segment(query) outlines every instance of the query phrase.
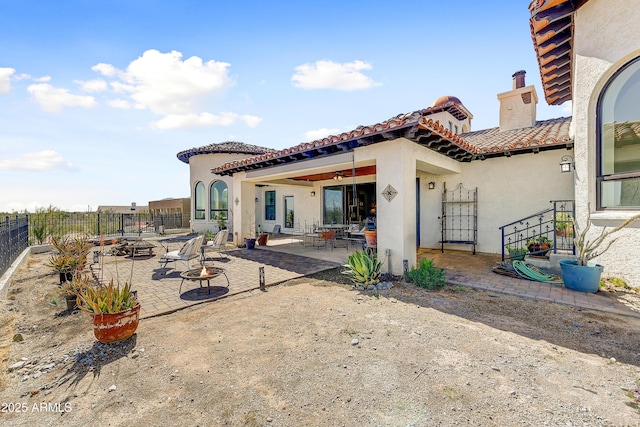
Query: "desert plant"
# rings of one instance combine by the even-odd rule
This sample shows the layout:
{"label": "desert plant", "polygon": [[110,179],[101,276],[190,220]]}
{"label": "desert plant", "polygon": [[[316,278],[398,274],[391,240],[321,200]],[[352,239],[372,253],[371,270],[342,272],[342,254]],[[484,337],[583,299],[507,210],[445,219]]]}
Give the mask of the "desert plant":
{"label": "desert plant", "polygon": [[426,289],[433,290],[443,287],[446,283],[444,269],[436,268],[432,259],[425,259],[420,262],[419,268],[414,267],[405,274],[405,280],[409,283],[413,283],[418,286]]}
{"label": "desert plant", "polygon": [[127,283],[122,287],[114,284],[113,280],[106,286],[83,286],[78,290],[77,297],[77,304],[80,309],[93,315],[108,314],[117,313],[129,310],[135,307],[138,303],[136,292],[131,290],[131,286]]}
{"label": "desert plant", "polygon": [[348,275],[352,281],[356,284],[364,286],[379,284],[379,279],[381,274],[382,264],[378,259],[377,254],[371,250],[365,250],[361,251],[357,251],[347,257],[347,263],[342,266],[346,268],[342,273]]}
{"label": "desert plant", "polygon": [[640,213],[629,218],[618,226],[613,228],[601,227],[600,231],[592,241],[589,237],[591,227],[590,210],[590,206],[588,203],[587,208],[586,226],[583,228],[576,222],[573,224],[575,232],[574,243],[578,265],[583,266],[588,265],[589,261],[603,254],[617,241],[619,237],[611,238],[612,235],[623,229],[635,221],[640,219]]}

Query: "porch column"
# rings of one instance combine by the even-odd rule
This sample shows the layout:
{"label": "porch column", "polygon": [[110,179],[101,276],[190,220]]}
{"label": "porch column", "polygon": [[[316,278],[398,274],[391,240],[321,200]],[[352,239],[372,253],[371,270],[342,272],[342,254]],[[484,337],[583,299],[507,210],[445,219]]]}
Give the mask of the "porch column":
{"label": "porch column", "polygon": [[233,175],[233,191],[231,199],[229,202],[229,208],[232,213],[234,234],[233,239],[234,243],[239,244],[244,244],[244,238],[255,237],[256,212],[255,193],[255,184],[245,180],[245,173],[238,173]]}
{"label": "porch column", "polygon": [[409,268],[416,265],[417,254],[416,243],[416,161],[415,144],[407,140],[400,139],[375,145],[376,170],[377,238],[377,247],[379,259],[384,262],[383,270],[388,272],[390,264],[392,274],[399,275],[403,273],[403,260],[408,260]]}

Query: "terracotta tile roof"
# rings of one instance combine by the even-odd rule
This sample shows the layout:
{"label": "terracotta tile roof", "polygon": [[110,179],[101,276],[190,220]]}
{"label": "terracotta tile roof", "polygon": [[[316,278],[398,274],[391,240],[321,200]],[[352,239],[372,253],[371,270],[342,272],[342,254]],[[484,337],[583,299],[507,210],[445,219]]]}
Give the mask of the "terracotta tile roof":
{"label": "terracotta tile roof", "polygon": [[[212,173],[225,174],[232,174],[239,171],[255,169],[312,158],[323,155],[329,155],[353,150],[354,148],[401,137],[408,137],[409,139],[424,138],[426,134],[436,133],[446,138],[447,142],[456,146],[460,144],[459,150],[465,151],[464,142],[459,142],[459,138],[453,138],[454,134],[450,132],[438,123],[431,120],[424,120],[424,116],[433,113],[434,109],[428,108],[409,113],[401,114],[382,122],[368,126],[360,126],[351,131],[305,143],[286,149],[262,154],[249,158],[228,163],[216,168],[212,169]],[[465,153],[469,158],[473,157],[471,153]],[[438,107],[437,111],[442,111],[442,107]],[[408,130],[414,128],[413,132]]]}
{"label": "terracotta tile roof", "polygon": [[535,126],[526,128],[504,131],[500,131],[499,127],[479,131],[471,132],[461,135],[464,142],[473,147],[477,157],[493,157],[497,155],[513,154],[524,151],[537,151],[559,146],[573,145],[569,130],[571,122],[571,117],[564,117],[549,120],[537,121]]}
{"label": "terracotta tile roof", "polygon": [[572,57],[573,33],[573,16],[575,11],[589,0],[533,0],[528,7],[531,13],[530,27],[533,43],[537,58],[546,100],[548,104],[559,105],[571,99]]}
{"label": "terracotta tile roof", "polygon": [[428,108],[409,113],[398,115],[386,121],[369,126],[360,126],[353,130],[282,150],[265,153],[228,163],[212,169],[212,174],[231,175],[237,172],[259,169],[338,153],[351,151],[355,148],[403,137],[458,161],[469,161],[502,155],[509,155],[542,150],[573,144],[569,134],[570,117],[539,121],[533,127],[501,132],[498,127],[459,135],[452,132],[444,126],[427,116],[435,111]]}
{"label": "terracotta tile roof", "polygon": [[255,155],[276,151],[272,149],[235,141],[226,141],[228,142],[214,143],[200,147],[182,151],[177,154],[178,159],[188,164],[190,156],[201,154],[228,153]]}

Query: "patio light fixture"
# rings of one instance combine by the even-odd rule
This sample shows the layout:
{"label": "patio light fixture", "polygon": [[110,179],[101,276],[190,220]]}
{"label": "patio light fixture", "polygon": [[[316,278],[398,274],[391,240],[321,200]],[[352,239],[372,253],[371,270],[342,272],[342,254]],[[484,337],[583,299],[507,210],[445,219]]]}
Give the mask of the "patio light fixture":
{"label": "patio light fixture", "polygon": [[316,195],[315,191],[311,191],[310,194],[311,197],[315,197],[315,193]]}
{"label": "patio light fixture", "polygon": [[336,172],[333,178],[334,180],[341,181],[343,180],[344,176],[341,172]]}
{"label": "patio light fixture", "polygon": [[436,184],[434,183],[436,182],[430,181],[432,182],[428,182],[428,189],[431,190],[435,189]]}
{"label": "patio light fixture", "polygon": [[563,155],[561,159],[560,168],[562,173],[564,173],[571,172],[571,168],[575,169],[575,163],[573,157],[569,155]]}

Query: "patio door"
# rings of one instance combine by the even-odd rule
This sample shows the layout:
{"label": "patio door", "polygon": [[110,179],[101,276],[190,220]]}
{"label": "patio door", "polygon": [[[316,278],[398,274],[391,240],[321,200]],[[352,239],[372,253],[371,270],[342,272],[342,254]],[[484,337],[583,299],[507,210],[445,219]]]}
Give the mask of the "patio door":
{"label": "patio door", "polygon": [[376,216],[376,206],[375,183],[361,183],[363,184],[351,185],[331,186],[323,188],[323,224],[336,224],[361,223],[368,219]]}
{"label": "patio door", "polygon": [[284,196],[284,210],[285,214],[284,225],[285,228],[295,228],[294,203],[294,196]]}

